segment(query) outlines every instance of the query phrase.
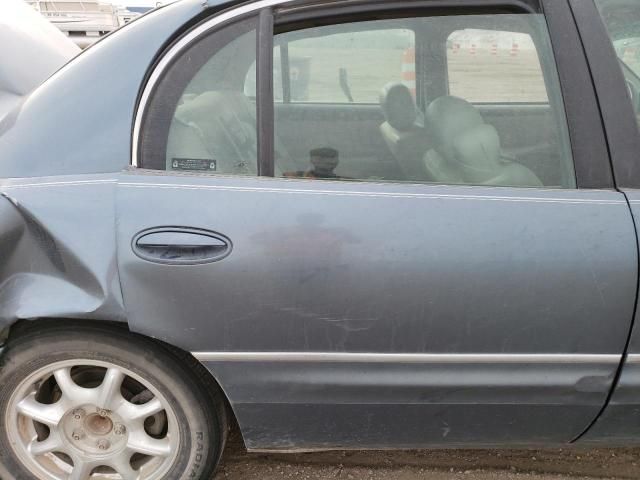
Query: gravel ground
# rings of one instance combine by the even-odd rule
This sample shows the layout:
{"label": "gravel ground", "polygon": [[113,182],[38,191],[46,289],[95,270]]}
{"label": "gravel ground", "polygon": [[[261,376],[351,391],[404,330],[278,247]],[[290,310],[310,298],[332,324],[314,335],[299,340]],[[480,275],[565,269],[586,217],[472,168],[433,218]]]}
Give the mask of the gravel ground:
{"label": "gravel ground", "polygon": [[331,479],[350,480],[456,480],[512,480],[623,479],[640,479],[640,448],[602,449],[500,450],[466,450],[347,452],[331,452],[300,454],[268,454],[246,453],[238,434],[233,434],[229,442],[218,474],[214,480],[265,480],[288,479],[311,480]]}

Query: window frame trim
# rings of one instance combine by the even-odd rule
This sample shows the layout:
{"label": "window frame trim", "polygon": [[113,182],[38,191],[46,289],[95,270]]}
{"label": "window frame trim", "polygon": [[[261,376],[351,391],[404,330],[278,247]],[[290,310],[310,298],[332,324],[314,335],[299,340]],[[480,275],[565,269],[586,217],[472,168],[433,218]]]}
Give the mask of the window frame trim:
{"label": "window frame trim", "polygon": [[568,1],[578,29],[588,63],[598,105],[600,110],[605,138],[609,153],[614,182],[617,188],[640,188],[640,129],[628,96],[626,82],[601,13],[593,0],[566,0]]}
{"label": "window frame trim", "polygon": [[257,148],[257,176],[273,177],[275,172],[274,147],[275,141],[274,122],[275,116],[273,70],[273,54],[274,22],[273,11],[269,6],[259,11],[258,20],[258,29],[256,33],[256,114]]}
{"label": "window frame trim", "polygon": [[540,0],[541,2],[550,37],[566,115],[578,189],[615,189],[613,174],[599,107],[596,100],[595,88],[592,81],[588,64],[576,23],[569,6],[568,0]]}

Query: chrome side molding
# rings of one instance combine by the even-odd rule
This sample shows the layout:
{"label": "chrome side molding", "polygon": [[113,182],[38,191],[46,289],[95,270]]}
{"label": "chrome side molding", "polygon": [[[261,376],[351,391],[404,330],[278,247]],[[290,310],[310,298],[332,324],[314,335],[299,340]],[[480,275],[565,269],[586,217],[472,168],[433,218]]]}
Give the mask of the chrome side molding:
{"label": "chrome side molding", "polygon": [[[203,362],[291,362],[334,363],[413,363],[436,364],[464,364],[468,363],[499,364],[551,364],[555,363],[564,364],[583,364],[588,363],[605,364],[619,363],[623,355],[615,354],[502,354],[412,353],[354,353],[332,352],[244,352],[230,351],[228,352],[192,352],[195,358]],[[636,361],[640,361],[640,355],[635,355]]]}

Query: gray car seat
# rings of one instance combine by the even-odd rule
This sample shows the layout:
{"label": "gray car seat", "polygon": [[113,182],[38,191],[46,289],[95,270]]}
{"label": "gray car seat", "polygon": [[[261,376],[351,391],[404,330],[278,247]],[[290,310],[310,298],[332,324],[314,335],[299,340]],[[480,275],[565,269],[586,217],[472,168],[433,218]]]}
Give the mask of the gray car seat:
{"label": "gray car seat", "polygon": [[532,187],[542,186],[540,179],[528,168],[502,156],[499,135],[493,126],[484,122],[482,117],[475,107],[465,100],[451,96],[443,96],[433,101],[427,109],[426,116],[427,126],[433,136],[434,148],[428,151],[424,157],[424,164],[428,173],[434,181],[440,183]]}
{"label": "gray car seat", "polygon": [[424,164],[422,160],[425,153],[429,148],[431,144],[430,140],[411,93],[408,87],[400,83],[389,83],[383,89],[380,95],[380,104],[386,120],[380,127],[380,131],[386,144],[402,170],[406,180],[424,181],[428,179]]}
{"label": "gray car seat", "polygon": [[[239,175],[257,175],[257,149],[256,106],[243,93],[233,90],[207,91],[192,98],[186,98],[182,104],[177,107],[170,129],[167,147],[167,170],[175,170],[176,159],[187,159],[210,160],[215,162],[215,173]],[[286,167],[292,164],[288,153],[276,138],[275,149],[276,166]]]}

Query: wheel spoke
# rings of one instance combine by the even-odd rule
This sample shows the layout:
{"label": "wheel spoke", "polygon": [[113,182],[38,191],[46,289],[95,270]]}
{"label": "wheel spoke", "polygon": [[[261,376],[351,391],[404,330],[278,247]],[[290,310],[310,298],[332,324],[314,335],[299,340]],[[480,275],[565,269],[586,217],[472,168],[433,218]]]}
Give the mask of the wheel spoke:
{"label": "wheel spoke", "polygon": [[[10,414],[7,423],[11,439],[15,437],[20,456],[31,467],[42,469],[45,476],[62,480],[89,480],[98,476],[113,477],[122,480],[139,480],[143,477],[156,477],[167,470],[175,459],[180,443],[177,418],[170,402],[143,378],[138,380],[143,389],[134,382],[129,385],[128,377],[137,375],[124,367],[103,361],[79,359],[55,362],[25,377],[16,388],[7,410]],[[148,431],[146,427],[152,420],[156,421]],[[156,438],[159,432],[166,432],[163,438]],[[48,426],[46,439],[43,425]],[[152,456],[155,460],[146,462]],[[144,464],[140,469],[138,463]],[[133,401],[128,400],[130,394]]]}
{"label": "wheel spoke", "polygon": [[97,406],[105,409],[112,409],[123,400],[120,389],[125,376],[118,368],[109,368],[106,372],[102,383],[98,389]]}
{"label": "wheel spoke", "polygon": [[123,480],[137,480],[139,476],[139,472],[135,470],[131,467],[130,461],[131,457],[131,452],[125,451],[115,459],[113,459],[110,466],[121,476]]}
{"label": "wheel spoke", "polygon": [[46,439],[42,441],[38,441],[35,439],[30,442],[28,446],[28,450],[32,455],[37,456],[56,451],[62,451],[63,445],[59,436],[58,433],[52,430],[49,435]]}
{"label": "wheel spoke", "polygon": [[72,472],[69,477],[69,480],[85,480],[89,479],[93,466],[92,464],[82,460],[78,460],[74,459],[74,464]]}
{"label": "wheel spoke", "polygon": [[59,401],[53,404],[44,404],[37,401],[35,397],[36,393],[31,393],[17,404],[17,408],[20,413],[34,420],[49,426],[56,427],[66,411],[61,401]]}
{"label": "wheel spoke", "polygon": [[72,405],[78,405],[88,403],[95,403],[96,393],[97,395],[96,389],[92,389],[84,388],[75,383],[71,376],[71,368],[62,368],[55,371],[54,374],[55,379],[64,397],[71,402]]}
{"label": "wheel spoke", "polygon": [[137,420],[144,419],[157,413],[161,412],[164,408],[160,400],[156,396],[147,402],[141,405],[133,404],[127,401],[121,402],[116,411],[120,415],[128,420]]}
{"label": "wheel spoke", "polygon": [[161,439],[156,439],[148,435],[142,427],[131,432],[128,441],[127,446],[130,450],[147,455],[165,457],[171,454],[171,445],[168,437]]}

